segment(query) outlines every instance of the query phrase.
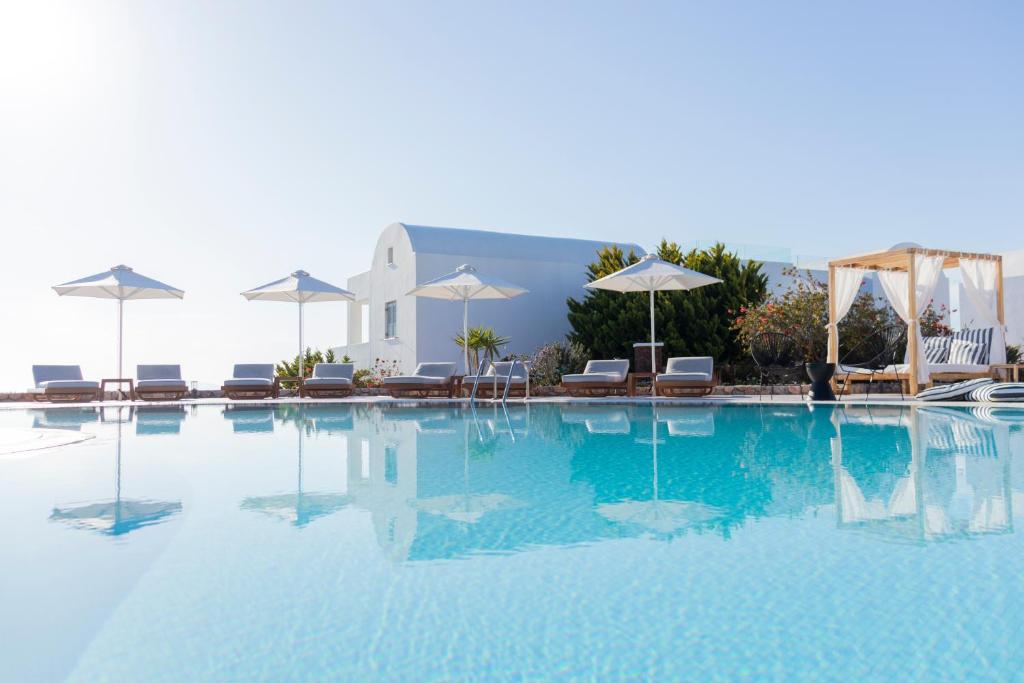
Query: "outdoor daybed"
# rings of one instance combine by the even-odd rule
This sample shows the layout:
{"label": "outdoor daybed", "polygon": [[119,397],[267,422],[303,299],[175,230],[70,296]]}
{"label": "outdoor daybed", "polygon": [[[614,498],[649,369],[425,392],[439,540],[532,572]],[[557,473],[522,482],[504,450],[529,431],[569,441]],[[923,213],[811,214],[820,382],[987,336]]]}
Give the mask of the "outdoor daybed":
{"label": "outdoor daybed", "polygon": [[179,400],[188,394],[187,383],[182,379],[180,365],[138,365],[136,374],[135,391],[137,397],[141,400]]}
{"label": "outdoor daybed", "polygon": [[299,388],[299,397],[326,398],[337,398],[351,396],[353,389],[354,364],[350,363],[316,363],[313,369],[312,376],[303,380]]}
{"label": "outdoor daybed", "polygon": [[33,365],[32,370],[35,386],[28,392],[34,401],[67,402],[100,400],[102,397],[99,382],[84,380],[80,366],[74,365]]}
{"label": "outdoor daybed", "polygon": [[628,393],[629,360],[592,360],[587,362],[583,373],[562,375],[562,387],[572,396],[595,396],[624,395]]}
{"label": "outdoor daybed", "polygon": [[658,374],[655,379],[655,394],[663,396],[704,396],[711,393],[718,383],[714,373],[714,363],[712,357],[674,357],[668,359],[665,373]]}
{"label": "outdoor daybed", "polygon": [[[492,363],[486,372],[478,378],[476,397],[483,398],[495,398],[503,393],[513,361],[497,361]],[[528,370],[522,361],[516,361],[508,393],[510,397],[525,397]],[[463,377],[462,384],[463,393],[468,397],[472,391],[473,385],[477,380],[476,374]]]}
{"label": "outdoor daybed", "polygon": [[456,375],[456,364],[448,362],[419,363],[412,375],[384,377],[384,385],[392,397],[398,398],[405,397],[425,397],[432,396],[452,398],[459,388],[462,378]]}
{"label": "outdoor daybed", "polygon": [[279,392],[279,382],[275,376],[273,364],[235,364],[232,378],[225,380],[222,387],[224,395],[233,400],[277,398]]}

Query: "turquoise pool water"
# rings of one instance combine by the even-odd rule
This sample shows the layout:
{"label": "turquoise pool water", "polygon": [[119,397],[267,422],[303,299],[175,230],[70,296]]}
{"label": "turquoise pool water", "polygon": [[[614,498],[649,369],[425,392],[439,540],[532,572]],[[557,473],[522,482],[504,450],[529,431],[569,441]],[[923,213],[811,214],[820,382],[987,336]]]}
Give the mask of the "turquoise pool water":
{"label": "turquoise pool water", "polygon": [[1024,507],[1024,411],[881,406],[808,407],[764,404],[760,406],[529,406],[407,409],[344,405],[0,411],[0,434],[32,430],[78,443],[0,455],[0,659],[5,680],[139,681],[260,680],[416,681],[725,680],[1010,680],[1024,670],[1024,548],[1017,530]]}

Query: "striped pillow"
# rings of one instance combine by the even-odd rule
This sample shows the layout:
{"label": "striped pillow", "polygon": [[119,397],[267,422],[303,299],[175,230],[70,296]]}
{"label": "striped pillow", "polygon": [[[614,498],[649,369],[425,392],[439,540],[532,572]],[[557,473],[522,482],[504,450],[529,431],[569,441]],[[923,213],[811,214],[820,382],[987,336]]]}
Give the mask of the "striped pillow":
{"label": "striped pillow", "polygon": [[929,364],[939,364],[948,362],[950,351],[951,337],[947,336],[935,336],[923,338],[924,345],[923,349],[926,360]]}
{"label": "striped pillow", "polygon": [[969,341],[958,339],[954,339],[951,343],[948,362],[951,364],[982,365],[987,364],[988,349],[981,344]]}
{"label": "striped pillow", "polygon": [[981,402],[1024,401],[1024,383],[1016,382],[1003,382],[1001,383],[993,383],[973,390],[968,397],[970,401]]}
{"label": "striped pillow", "polygon": [[994,382],[989,378],[978,378],[945,385],[934,386],[919,393],[915,398],[924,401],[934,401],[964,399],[974,390]]}
{"label": "striped pillow", "polygon": [[984,365],[989,363],[990,353],[993,335],[993,328],[970,329],[960,330],[953,333],[950,339],[954,342],[958,340],[979,344],[983,347],[983,353],[981,360],[969,361],[952,360],[952,346],[950,355],[951,355],[950,363],[961,363],[980,364]]}

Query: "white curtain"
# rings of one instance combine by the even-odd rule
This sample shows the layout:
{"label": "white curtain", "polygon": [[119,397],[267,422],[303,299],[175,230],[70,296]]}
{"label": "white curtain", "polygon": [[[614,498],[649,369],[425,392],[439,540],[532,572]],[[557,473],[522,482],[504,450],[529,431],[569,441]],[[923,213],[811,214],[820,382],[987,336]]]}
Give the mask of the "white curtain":
{"label": "white curtain", "polygon": [[923,350],[923,342],[920,331],[919,319],[929,305],[941,275],[945,257],[916,254],[915,259],[915,296],[917,310],[912,312],[909,307],[909,273],[902,271],[879,271],[878,276],[887,297],[900,318],[908,324],[908,338],[912,334],[916,336],[919,351],[916,371],[919,382],[928,382],[930,372]]}
{"label": "white curtain", "polygon": [[962,259],[960,265],[964,290],[973,307],[981,317],[984,325],[994,328],[989,363],[1006,363],[1006,354],[1005,329],[998,319],[997,304],[997,268],[994,260]]}
{"label": "white curtain", "polygon": [[838,324],[848,313],[859,291],[866,270],[852,267],[841,267],[834,270],[834,277],[835,291],[830,292],[830,296],[835,304],[835,321],[829,325],[831,338],[833,338],[837,352],[839,339]]}

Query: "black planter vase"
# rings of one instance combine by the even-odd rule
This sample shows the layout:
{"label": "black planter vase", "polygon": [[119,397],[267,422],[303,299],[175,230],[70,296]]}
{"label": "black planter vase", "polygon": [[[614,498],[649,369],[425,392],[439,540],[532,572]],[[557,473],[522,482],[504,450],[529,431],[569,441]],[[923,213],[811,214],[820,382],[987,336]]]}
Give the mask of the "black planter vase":
{"label": "black planter vase", "polygon": [[836,396],[832,390],[830,382],[835,372],[835,364],[824,362],[809,362],[805,364],[806,372],[811,381],[811,385],[808,394],[809,399],[813,401],[836,401]]}

